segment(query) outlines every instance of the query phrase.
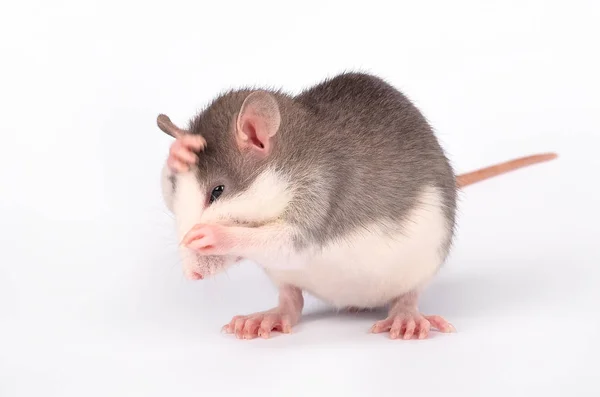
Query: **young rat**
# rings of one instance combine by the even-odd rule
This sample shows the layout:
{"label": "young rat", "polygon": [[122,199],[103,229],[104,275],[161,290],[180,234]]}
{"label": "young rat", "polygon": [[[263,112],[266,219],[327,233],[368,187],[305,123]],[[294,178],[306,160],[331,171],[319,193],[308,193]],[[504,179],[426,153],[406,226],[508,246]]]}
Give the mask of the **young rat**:
{"label": "young rat", "polygon": [[163,170],[162,183],[165,202],[175,216],[185,274],[192,279],[200,279],[217,273],[245,258],[260,265],[279,288],[279,304],[271,310],[233,318],[223,329],[239,338],[269,337],[272,331],[290,332],[301,316],[304,290],[338,308],[366,309],[389,305],[388,317],[375,323],[371,329],[373,333],[388,332],[392,339],[426,338],[431,327],[443,332],[452,332],[455,328],[442,317],[423,315],[418,310],[419,293],[444,262],[449,252],[454,236],[457,188],[527,165],[553,159],[555,154],[545,154],[523,158],[456,177],[432,129],[419,110],[399,91],[378,77],[361,73],[343,73],[294,96],[278,91],[255,89],[234,90],[221,95],[192,120],[188,130],[179,129],[163,114],[157,120],[160,129],[176,138]]}

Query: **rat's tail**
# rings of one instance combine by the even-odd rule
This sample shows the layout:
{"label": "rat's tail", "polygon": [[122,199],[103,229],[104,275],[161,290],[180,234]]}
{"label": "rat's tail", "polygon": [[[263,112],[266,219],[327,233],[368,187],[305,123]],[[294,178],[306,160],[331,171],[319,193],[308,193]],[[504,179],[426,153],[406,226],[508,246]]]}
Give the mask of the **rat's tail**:
{"label": "rat's tail", "polygon": [[558,157],[556,153],[545,153],[519,158],[477,170],[457,176],[457,187],[460,188],[479,182],[483,180],[503,174],[520,168],[539,163],[552,160]]}

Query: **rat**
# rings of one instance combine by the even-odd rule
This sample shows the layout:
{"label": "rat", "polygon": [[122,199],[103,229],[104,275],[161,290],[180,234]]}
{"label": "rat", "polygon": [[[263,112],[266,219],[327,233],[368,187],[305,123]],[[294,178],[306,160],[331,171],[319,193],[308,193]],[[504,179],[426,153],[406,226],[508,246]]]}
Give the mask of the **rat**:
{"label": "rat", "polygon": [[523,167],[556,158],[556,153],[545,153],[524,157],[457,176],[430,125],[421,112],[404,94],[380,77],[362,72],[344,72],[321,82],[295,95],[272,89],[245,88],[223,92],[191,120],[187,129],[178,128],[165,114],[158,115],[157,124],[161,130],[175,138],[162,171],[162,191],[165,204],[174,215],[185,276],[196,281],[210,277],[245,259],[260,265],[279,290],[278,304],[270,310],[234,317],[222,330],[241,339],[268,338],[275,332],[290,333],[300,319],[304,304],[303,293],[309,293],[335,307],[354,311],[387,307],[387,315],[369,329],[374,333],[387,333],[391,339],[425,339],[432,329],[447,334],[457,329],[441,315],[423,315],[418,308],[420,294],[447,260],[455,234],[458,190],[473,183]]}

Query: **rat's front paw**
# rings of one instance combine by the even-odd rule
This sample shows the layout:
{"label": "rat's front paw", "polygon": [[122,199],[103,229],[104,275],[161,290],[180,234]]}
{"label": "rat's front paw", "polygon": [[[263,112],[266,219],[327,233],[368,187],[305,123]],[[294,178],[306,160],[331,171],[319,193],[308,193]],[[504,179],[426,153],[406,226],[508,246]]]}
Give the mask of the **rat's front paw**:
{"label": "rat's front paw", "polygon": [[218,225],[208,225],[198,224],[191,229],[183,238],[182,244],[188,248],[193,250],[199,254],[204,255],[226,255],[228,250],[231,248],[231,239],[227,234],[226,227]]}
{"label": "rat's front paw", "polygon": [[190,166],[196,163],[198,159],[196,152],[201,150],[206,146],[206,142],[202,136],[198,135],[183,135],[176,140],[170,147],[169,154],[167,161],[168,166],[175,172],[185,172],[189,170]]}

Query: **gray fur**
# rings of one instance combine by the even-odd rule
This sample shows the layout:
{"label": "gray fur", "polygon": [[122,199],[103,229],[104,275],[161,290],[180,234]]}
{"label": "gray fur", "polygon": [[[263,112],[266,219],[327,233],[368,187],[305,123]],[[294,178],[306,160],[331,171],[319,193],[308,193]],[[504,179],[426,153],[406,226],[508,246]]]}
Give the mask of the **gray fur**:
{"label": "gray fur", "polygon": [[212,187],[222,184],[226,186],[222,197],[242,192],[266,166],[274,166],[281,172],[287,174],[294,185],[296,194],[285,215],[287,221],[298,227],[301,232],[297,239],[297,247],[320,245],[342,238],[351,232],[377,222],[397,230],[417,203],[418,196],[426,186],[435,186],[442,192],[449,237],[442,250],[444,256],[448,253],[454,233],[456,202],[456,185],[454,173],[428,122],[406,96],[380,78],[362,73],[344,73],[325,81],[295,96],[291,96],[278,91],[270,91],[277,101],[281,112],[281,125],[274,138],[272,153],[263,161],[240,151],[235,142],[235,121],[241,105],[251,89],[231,91],[220,96],[191,122],[190,131],[204,135],[208,145],[200,157],[198,177]]}
{"label": "gray fur", "polygon": [[175,174],[171,173],[170,173],[167,178],[171,185],[171,188],[173,192],[176,190],[176,185],[177,187],[176,181],[177,183],[177,177],[176,179]]}

